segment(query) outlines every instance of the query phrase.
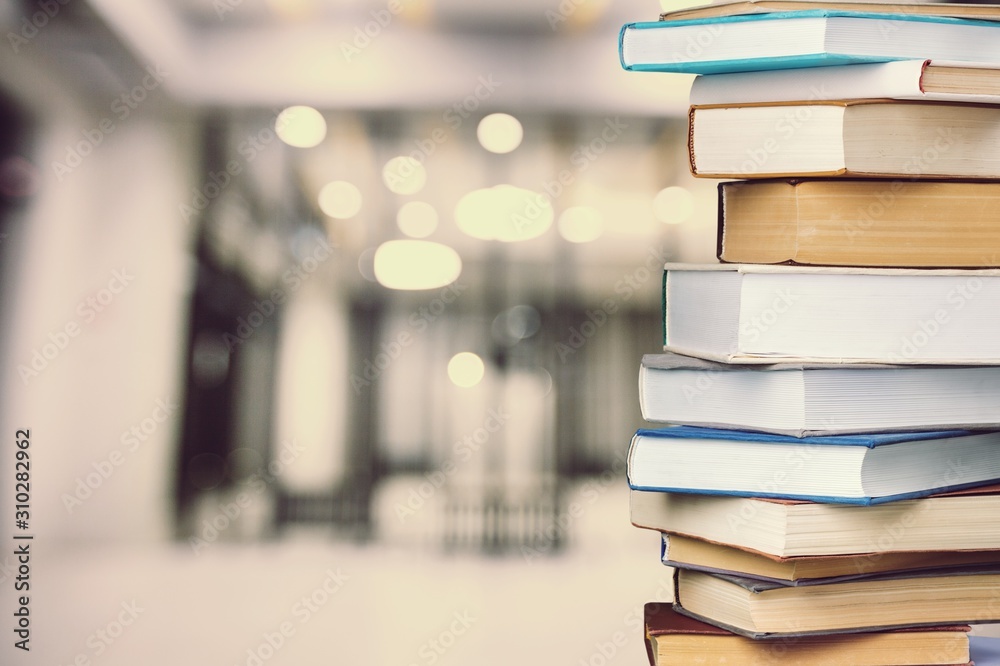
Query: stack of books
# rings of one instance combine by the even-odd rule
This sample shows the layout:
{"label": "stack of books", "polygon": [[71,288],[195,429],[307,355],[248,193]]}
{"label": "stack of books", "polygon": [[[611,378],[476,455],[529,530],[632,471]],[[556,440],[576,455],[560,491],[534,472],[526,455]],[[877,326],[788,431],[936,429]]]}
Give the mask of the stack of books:
{"label": "stack of books", "polygon": [[1000,6],[748,0],[679,11],[623,27],[618,45],[622,64],[628,70],[693,73],[688,140],[691,173],[719,180],[718,265],[667,264],[663,284],[664,350],[641,361],[639,384],[643,419],[657,426],[638,430],[631,442],[628,465],[632,524],[662,533],[662,561],[675,570],[674,599],[646,604],[646,645],[653,665],[747,663],[887,665],[970,663],[970,624],[1000,622]]}

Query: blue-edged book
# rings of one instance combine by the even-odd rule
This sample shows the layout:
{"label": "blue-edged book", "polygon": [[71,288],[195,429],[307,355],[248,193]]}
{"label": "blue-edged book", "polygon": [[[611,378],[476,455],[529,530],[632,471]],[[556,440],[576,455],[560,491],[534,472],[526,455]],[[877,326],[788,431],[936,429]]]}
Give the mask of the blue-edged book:
{"label": "blue-edged book", "polygon": [[634,490],[806,500],[816,502],[867,505],[926,496],[934,493],[983,485],[1000,480],[1000,431],[951,431],[807,437],[802,438],[755,432],[682,426],[659,429],[639,429],[632,440],[628,455],[628,485]]}
{"label": "blue-edged book", "polygon": [[627,70],[706,74],[880,62],[914,59],[932,59],[984,63],[1000,63],[1000,23],[939,16],[857,12],[838,10],[819,9],[668,21],[651,21],[628,23],[621,28],[619,39],[619,54],[622,66]]}

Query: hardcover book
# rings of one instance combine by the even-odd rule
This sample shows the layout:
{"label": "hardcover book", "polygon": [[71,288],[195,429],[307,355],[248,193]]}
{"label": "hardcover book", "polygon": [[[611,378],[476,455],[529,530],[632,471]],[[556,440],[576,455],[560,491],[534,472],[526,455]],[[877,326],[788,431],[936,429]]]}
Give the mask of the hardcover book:
{"label": "hardcover book", "polygon": [[632,490],[630,498],[630,521],[637,527],[687,536],[783,559],[800,557],[850,555],[863,556],[855,562],[862,571],[878,565],[878,561],[891,554],[936,551],[983,551],[1000,549],[1000,486],[993,485],[921,498],[868,506],[718,495],[703,495]]}
{"label": "hardcover book", "polygon": [[674,611],[668,603],[648,603],[644,607],[645,641],[651,666],[689,666],[693,664],[728,666],[735,664],[779,664],[791,666],[898,666],[952,664],[967,664],[970,658],[969,625],[946,626],[894,631],[835,635],[805,636],[789,641],[756,641]]}
{"label": "hardcover book", "polygon": [[665,350],[732,363],[772,363],[783,360],[809,361],[944,364],[1000,364],[1000,272],[993,270],[936,270],[785,266],[745,264],[668,264],[665,268],[663,305]]}
{"label": "hardcover book", "polygon": [[1000,248],[1000,182],[809,179],[732,181],[719,183],[719,222],[717,256],[726,263],[782,263],[871,267],[956,268],[1000,267],[1000,253],[989,248]]}
{"label": "hardcover book", "polygon": [[619,54],[622,66],[628,70],[705,74],[915,59],[932,59],[974,62],[1000,63],[1000,42],[997,31],[1000,27],[993,22],[927,15],[859,12],[835,9],[805,9],[797,11],[678,20],[637,22],[624,25],[619,35]]}
{"label": "hardcover book", "polygon": [[943,550],[929,551],[872,553],[858,555],[777,557],[676,534],[662,533],[661,560],[667,566],[760,579],[788,585],[812,585],[854,579],[883,573],[908,571],[919,572],[973,566],[1000,566],[1000,550],[962,551]]}
{"label": "hardcover book", "polygon": [[881,63],[835,66],[818,68],[770,70],[698,76],[693,81],[689,97],[689,103],[696,106],[839,100],[888,99],[996,104],[1000,101],[1000,66],[986,63],[968,63],[925,60],[906,60]]}
{"label": "hardcover book", "polygon": [[668,352],[643,355],[639,371],[639,404],[642,417],[648,422],[763,431],[796,436],[927,430],[1000,428],[1000,366],[985,365],[969,366],[864,363],[858,364],[784,362],[756,363],[723,363]]}
{"label": "hardcover book", "polygon": [[1000,20],[1000,8],[992,4],[922,2],[911,3],[901,2],[869,2],[848,0],[724,0],[661,13],[660,20],[671,21],[741,15],[822,9],[869,13],[887,13],[899,15],[923,15],[985,20]]}
{"label": "hardcover book", "polygon": [[676,593],[675,610],[755,639],[828,633],[866,632],[907,627],[949,624],[972,624],[997,622],[1000,615],[993,602],[1000,593],[1000,573],[994,568],[970,568],[960,572],[950,571],[919,575],[907,573],[875,576],[864,579],[810,586],[789,586],[754,579],[686,570],[676,570]]}
{"label": "hardcover book", "polygon": [[640,428],[633,437],[628,455],[627,474],[630,487],[635,490],[798,499],[831,503],[872,504],[924,496],[945,490],[1000,482],[1000,431],[971,432],[959,431],[831,436],[802,438],[753,432],[680,426],[653,430]]}
{"label": "hardcover book", "polygon": [[915,179],[920,178],[1000,178],[1000,107],[954,103],[884,100],[827,100],[744,105],[692,106],[689,113],[689,158],[691,171],[696,177],[721,178],[750,178],[848,176]]}

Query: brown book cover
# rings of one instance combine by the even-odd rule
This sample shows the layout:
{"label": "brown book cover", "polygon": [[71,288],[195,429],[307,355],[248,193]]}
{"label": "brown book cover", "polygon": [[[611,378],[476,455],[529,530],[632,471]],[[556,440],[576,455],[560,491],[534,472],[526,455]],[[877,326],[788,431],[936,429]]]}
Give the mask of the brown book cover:
{"label": "brown book cover", "polygon": [[1000,266],[1000,254],[990,249],[1000,247],[1000,181],[953,181],[898,179],[893,181],[818,178],[722,182],[718,187],[717,257],[725,263],[785,264],[903,268],[987,268]]}
{"label": "brown book cover", "polygon": [[[756,641],[676,611],[672,604],[652,602],[644,606],[646,652],[651,666],[670,664],[690,663],[694,656],[689,652],[697,652],[697,663],[710,664],[748,663],[798,665],[859,666],[866,663],[884,665],[884,651],[888,649],[900,656],[905,649],[911,651],[893,664],[969,664],[968,625],[950,625],[901,629],[884,632],[878,632],[797,637],[788,639]],[[863,650],[882,648],[883,654],[873,662],[861,661]],[[673,653],[673,659],[660,659],[659,641],[665,642],[662,652]]]}

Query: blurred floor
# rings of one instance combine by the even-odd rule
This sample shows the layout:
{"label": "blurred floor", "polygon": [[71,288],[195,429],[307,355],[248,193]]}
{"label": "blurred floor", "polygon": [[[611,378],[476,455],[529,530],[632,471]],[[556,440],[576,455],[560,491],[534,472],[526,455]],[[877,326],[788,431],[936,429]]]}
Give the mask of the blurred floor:
{"label": "blurred floor", "polygon": [[156,546],[114,545],[48,550],[44,541],[37,541],[32,573],[38,588],[31,605],[34,614],[31,658],[20,663],[168,666],[178,664],[238,665],[397,664],[402,666],[468,664],[642,664],[645,657],[639,618],[643,602],[668,594],[669,570],[658,563],[658,536],[627,524],[627,492],[623,484],[587,509],[574,536],[578,546],[562,556],[489,558],[445,554],[396,546],[351,546],[304,534],[280,543],[257,545],[214,543],[196,555],[187,545]]}

